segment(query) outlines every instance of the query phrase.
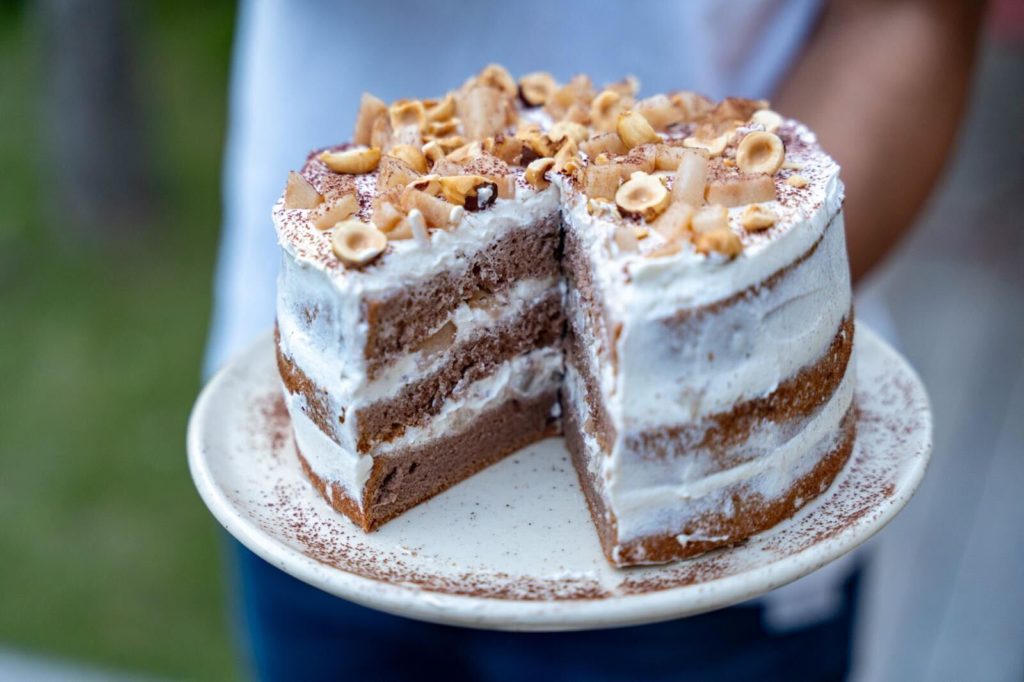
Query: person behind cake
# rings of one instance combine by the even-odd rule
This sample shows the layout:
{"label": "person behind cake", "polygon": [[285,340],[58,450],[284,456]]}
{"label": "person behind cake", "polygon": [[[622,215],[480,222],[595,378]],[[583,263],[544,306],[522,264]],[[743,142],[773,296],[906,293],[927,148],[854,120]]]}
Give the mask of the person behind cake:
{"label": "person behind cake", "polygon": [[[307,150],[339,138],[338,116],[360,91],[373,90],[390,100],[445,91],[487,61],[502,61],[521,74],[542,65],[560,73],[589,72],[610,82],[626,71],[637,72],[649,93],[692,87],[713,94],[763,95],[778,92],[775,108],[808,122],[842,165],[847,191],[848,240],[854,277],[864,273],[899,237],[941,165],[957,120],[969,62],[960,52],[938,48],[937,26],[960,34],[968,55],[974,23],[960,20],[957,5],[929,4],[926,15],[934,21],[914,20],[904,7],[870,9],[879,16],[891,11],[906,27],[897,40],[872,32],[878,24],[844,3],[723,14],[710,5],[644,7],[651,36],[640,42],[639,63],[625,63],[614,49],[591,50],[593,36],[621,36],[612,44],[622,48],[637,39],[614,27],[631,25],[636,9],[624,4],[590,16],[586,26],[570,28],[542,17],[574,14],[531,3],[494,7],[486,18],[450,2],[415,24],[383,7],[351,6],[342,17],[331,8],[303,9],[264,5],[243,7],[233,107],[235,117],[229,149],[226,226],[219,276],[220,290],[209,359],[211,367],[272,322],[274,243],[259,217],[264,194],[276,194],[282,174],[263,173],[264,167],[289,168]],[[347,669],[387,676],[387,666],[375,653],[395,643],[462,675],[487,678],[559,671],[592,679],[599,671],[608,679],[628,678],[648,666],[676,675],[686,670],[681,661],[709,673],[732,664],[713,650],[714,642],[746,621],[771,620],[770,605],[739,607],[705,617],[624,632],[547,636],[542,644],[511,636],[457,631],[399,620],[331,599],[291,580],[238,548],[250,628],[266,645],[253,653],[262,676],[324,677],[343,658]],[[810,613],[785,636],[756,626],[733,653],[753,672],[772,674],[752,653],[769,643],[777,651],[796,646],[845,651],[852,611],[848,597],[838,613]],[[391,45],[413,45],[395,33],[408,32],[411,41],[432,31],[442,36],[493,35],[490,50],[463,40],[431,42],[429,79],[404,49],[371,50],[353,34],[356,30],[387,36]],[[928,65],[893,73],[864,91],[865,73],[886,49],[917,50]],[[805,656],[806,674],[841,673],[847,660],[843,654],[826,660]],[[950,96],[929,100],[927,116],[909,117],[913,92],[929,92],[938,87]],[[813,576],[787,589],[790,594],[836,591],[822,576]],[[727,256],[736,255],[725,234],[703,248]],[[518,650],[517,665],[497,671],[498,653]],[[877,168],[910,180],[897,188]],[[326,63],[308,56],[330,43]],[[634,244],[616,233],[616,248],[635,248]],[[461,652],[457,659],[442,654],[446,642]],[[328,67],[337,63],[361,65],[343,72]],[[635,190],[643,204],[654,185]],[[873,38],[871,54],[857,47],[868,37]],[[759,45],[762,49],[740,53],[740,45]],[[602,646],[629,638],[631,645]],[[292,638],[296,625],[308,637]],[[885,133],[893,128],[902,131],[897,139]],[[602,650],[615,651],[613,659],[597,654]],[[751,227],[768,217],[751,216]],[[672,655],[672,667],[657,663]],[[345,654],[330,649],[346,644]]]}

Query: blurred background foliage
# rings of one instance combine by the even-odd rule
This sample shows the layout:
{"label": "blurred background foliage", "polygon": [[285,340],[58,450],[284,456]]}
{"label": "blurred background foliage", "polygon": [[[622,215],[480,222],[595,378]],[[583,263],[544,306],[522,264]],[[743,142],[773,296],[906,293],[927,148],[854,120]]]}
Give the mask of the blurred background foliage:
{"label": "blurred background foliage", "polygon": [[75,4],[89,12],[109,10],[112,3],[2,2],[0,10],[0,310],[0,645],[176,678],[230,679],[236,676],[220,562],[221,537],[190,483],[183,440],[189,409],[198,389],[220,215],[219,176],[225,121],[226,88],[234,14],[233,3],[166,1],[116,4],[131,39],[116,56],[133,75],[136,121],[114,121],[114,135],[99,138],[99,144],[136,144],[120,133],[132,125],[142,132],[140,146],[115,149],[114,186],[142,195],[127,214],[110,205],[110,221],[90,219],[68,199],[68,181],[95,179],[95,170],[78,163],[76,137],[96,134],[78,128],[85,115],[53,94],[53,42],[76,30],[76,18],[55,32],[51,11]]}

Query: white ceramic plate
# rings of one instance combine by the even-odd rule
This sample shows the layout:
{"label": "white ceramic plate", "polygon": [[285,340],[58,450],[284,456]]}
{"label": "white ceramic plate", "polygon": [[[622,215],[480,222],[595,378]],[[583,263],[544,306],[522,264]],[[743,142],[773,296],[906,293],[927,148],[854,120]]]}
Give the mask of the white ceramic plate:
{"label": "white ceramic plate", "polygon": [[234,360],[211,380],[198,398],[189,423],[188,448],[191,472],[199,493],[218,521],[253,552],[295,577],[339,597],[380,610],[422,620],[474,627],[516,630],[587,629],[645,623],[691,615],[744,601],[801,577],[846,554],[877,532],[906,504],[924,475],[931,448],[931,416],[925,390],[907,362],[862,324],[856,330],[858,433],[852,456],[830,489],[792,518],[739,546],[665,566],[614,570],[605,560],[562,440],[552,438],[528,447],[367,535],[329,507],[304,478],[296,458],[269,335]]}

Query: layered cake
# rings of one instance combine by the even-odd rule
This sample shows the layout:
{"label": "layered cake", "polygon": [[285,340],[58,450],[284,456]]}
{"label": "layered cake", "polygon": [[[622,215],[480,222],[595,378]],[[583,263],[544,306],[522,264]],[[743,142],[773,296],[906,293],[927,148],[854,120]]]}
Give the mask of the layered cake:
{"label": "layered cake", "polygon": [[364,94],[351,142],[315,151],[289,180],[272,213],[283,255],[277,302],[276,354],[301,465],[311,482],[332,506],[369,531],[531,442],[561,433],[572,456],[604,553],[617,566],[667,562],[736,543],[785,519],[828,487],[850,453],[854,440],[853,322],[838,169],[805,126],[774,113],[765,101],[730,98],[718,103],[685,91],[641,98],[632,78],[598,88],[584,75],[562,84],[543,72],[516,79],[494,64],[440,99],[386,102]]}

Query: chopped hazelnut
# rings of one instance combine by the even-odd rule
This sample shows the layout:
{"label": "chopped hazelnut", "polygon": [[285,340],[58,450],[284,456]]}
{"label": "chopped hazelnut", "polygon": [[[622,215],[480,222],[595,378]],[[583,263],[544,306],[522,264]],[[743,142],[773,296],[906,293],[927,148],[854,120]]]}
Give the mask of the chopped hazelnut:
{"label": "chopped hazelnut", "polygon": [[679,108],[684,121],[689,122],[695,121],[706,115],[714,106],[713,102],[702,95],[688,91],[679,91],[669,95],[669,98],[673,105]]}
{"label": "chopped hazelnut", "polygon": [[708,153],[709,157],[716,157],[721,155],[727,146],[732,133],[725,133],[716,137],[709,139],[705,139],[694,136],[688,137],[684,139],[683,144],[685,147],[704,150]]}
{"label": "chopped hazelnut", "polygon": [[329,169],[337,173],[358,174],[363,174],[371,172],[376,169],[381,157],[381,149],[374,147],[361,147],[338,152],[325,151],[320,153],[317,158],[327,165]]}
{"label": "chopped hazelnut", "polygon": [[450,220],[452,206],[444,200],[420,190],[407,187],[402,194],[401,200],[402,206],[407,212],[415,209],[420,211],[424,218],[428,227],[435,228],[443,228],[447,226]]}
{"label": "chopped hazelnut", "polygon": [[469,89],[460,97],[458,110],[466,134],[470,139],[477,140],[496,135],[504,130],[508,122],[509,104],[500,89],[486,85],[479,85]]}
{"label": "chopped hazelnut", "polygon": [[518,87],[515,81],[506,69],[502,66],[498,64],[493,63],[486,66],[481,72],[477,79],[477,83],[495,88],[509,98],[514,98],[518,91]]}
{"label": "chopped hazelnut", "polygon": [[453,150],[447,154],[446,158],[450,161],[458,163],[463,163],[471,161],[477,158],[483,154],[483,147],[480,141],[475,140],[465,144],[458,148]]}
{"label": "chopped hazelnut", "polygon": [[680,159],[673,182],[672,197],[672,202],[682,202],[694,207],[703,205],[708,174],[708,160],[701,150],[684,150],[685,155]]}
{"label": "chopped hazelnut", "polygon": [[396,145],[387,150],[386,155],[401,160],[412,169],[419,173],[426,173],[428,169],[427,160],[420,148],[410,145]]}
{"label": "chopped hazelnut", "polygon": [[387,105],[381,100],[369,93],[363,93],[361,99],[353,136],[353,142],[358,145],[372,145],[371,132],[375,121],[379,118],[385,118],[387,114]]}
{"label": "chopped hazelnut", "polygon": [[310,215],[310,221],[316,229],[323,230],[329,229],[338,223],[350,217],[359,210],[359,203],[355,194],[351,193],[336,197],[322,204],[313,210]]}
{"label": "chopped hazelnut", "polygon": [[615,201],[621,211],[625,214],[638,216],[647,221],[652,221],[666,209],[669,203],[669,193],[660,180],[642,172],[633,173],[631,178],[620,186],[615,194]]}
{"label": "chopped hazelnut", "polygon": [[635,252],[638,248],[638,242],[636,234],[634,230],[631,226],[620,226],[615,227],[613,234],[613,239],[620,252]]}
{"label": "chopped hazelnut", "polygon": [[426,160],[431,166],[445,157],[446,153],[440,143],[435,140],[433,140],[423,145],[421,149],[422,153]]}
{"label": "chopped hazelnut", "polygon": [[720,228],[713,230],[699,233],[695,235],[694,244],[698,252],[707,254],[713,251],[732,258],[740,254],[742,250],[742,242],[734,233],[727,228]]}
{"label": "chopped hazelnut", "polygon": [[443,122],[449,120],[454,116],[456,109],[455,93],[448,92],[443,99],[438,102],[431,102],[426,108],[426,117],[429,122]]}
{"label": "chopped hazelnut", "polygon": [[628,150],[640,145],[661,142],[660,138],[643,115],[634,111],[627,110],[620,113],[617,121],[616,130],[620,138]]}
{"label": "chopped hazelnut", "polygon": [[780,169],[785,157],[784,145],[778,135],[768,132],[756,131],[747,134],[738,145],[736,153],[736,161],[739,168],[745,173],[773,175]]}
{"label": "chopped hazelnut", "polygon": [[284,209],[311,209],[323,203],[323,198],[309,182],[299,173],[290,170],[287,180],[284,197]]}
{"label": "chopped hazelnut", "polygon": [[761,231],[769,228],[776,223],[777,217],[772,210],[764,206],[757,204],[750,204],[743,212],[740,217],[740,223],[747,231],[754,232]]}
{"label": "chopped hazelnut", "polygon": [[525,174],[525,180],[533,187],[538,190],[546,188],[550,183],[545,176],[548,171],[553,169],[555,162],[554,158],[545,157],[536,160],[532,162],[527,166]]}
{"label": "chopped hazelnut", "polygon": [[559,143],[568,138],[578,144],[588,139],[589,132],[585,125],[568,121],[560,121],[553,125],[547,134],[553,143]]}
{"label": "chopped hazelnut", "polygon": [[544,72],[535,72],[523,76],[519,82],[519,94],[522,100],[529,106],[533,107],[545,105],[559,87],[551,74]]}
{"label": "chopped hazelnut", "polygon": [[758,124],[764,127],[767,132],[776,133],[782,125],[783,121],[782,117],[777,113],[769,109],[761,109],[754,112],[751,117],[751,122]]}
{"label": "chopped hazelnut", "polygon": [[447,201],[457,206],[461,206],[470,211],[477,211],[482,210],[492,205],[497,198],[498,193],[496,184],[479,175],[458,175],[439,178],[442,194]]}
{"label": "chopped hazelnut", "polygon": [[393,130],[409,126],[414,126],[418,132],[422,130],[426,122],[426,112],[423,103],[418,100],[403,99],[397,101],[390,106],[388,110],[390,122]]}
{"label": "chopped hazelnut", "polygon": [[404,217],[402,213],[391,202],[383,201],[377,201],[374,206],[371,217],[371,222],[379,229],[384,232],[387,232],[394,228]]}
{"label": "chopped hazelnut", "polygon": [[786,181],[787,184],[795,188],[801,189],[807,187],[808,183],[807,179],[802,176],[798,174],[794,174],[787,178]]}
{"label": "chopped hazelnut", "polygon": [[604,132],[611,132],[616,130],[619,115],[626,107],[629,102],[621,93],[611,90],[604,90],[594,98],[590,104],[589,116],[592,125],[596,130]]}
{"label": "chopped hazelnut", "polygon": [[652,228],[668,241],[683,239],[690,230],[690,223],[695,211],[693,207],[686,203],[674,202],[652,223]]}
{"label": "chopped hazelnut", "polygon": [[399,158],[388,155],[382,158],[379,165],[376,185],[378,192],[383,192],[395,187],[403,187],[418,178],[420,174]]}
{"label": "chopped hazelnut", "polygon": [[335,228],[331,238],[332,248],[335,254],[346,266],[353,267],[363,266],[371,262],[382,254],[387,245],[387,236],[371,224],[355,219],[349,219],[338,224]]}
{"label": "chopped hazelnut", "polygon": [[690,223],[692,230],[696,233],[700,233],[723,229],[728,229],[728,213],[727,208],[721,205],[713,204],[699,209],[692,215]]}
{"label": "chopped hazelnut", "polygon": [[585,190],[588,197],[600,199],[613,199],[623,179],[622,171],[617,164],[610,164],[598,165],[590,164],[585,171]]}
{"label": "chopped hazelnut", "polygon": [[656,131],[663,131],[672,125],[684,121],[684,112],[677,106],[664,94],[660,94],[640,100],[633,109],[644,116]]}
{"label": "chopped hazelnut", "polygon": [[616,155],[625,154],[627,150],[616,132],[608,132],[606,133],[599,133],[580,143],[580,149],[590,157],[595,158],[602,153],[615,156]]}
{"label": "chopped hazelnut", "polygon": [[705,193],[708,203],[717,203],[729,207],[772,201],[776,196],[776,190],[774,181],[770,176],[764,175],[734,174],[728,176],[714,179],[709,182]]}

